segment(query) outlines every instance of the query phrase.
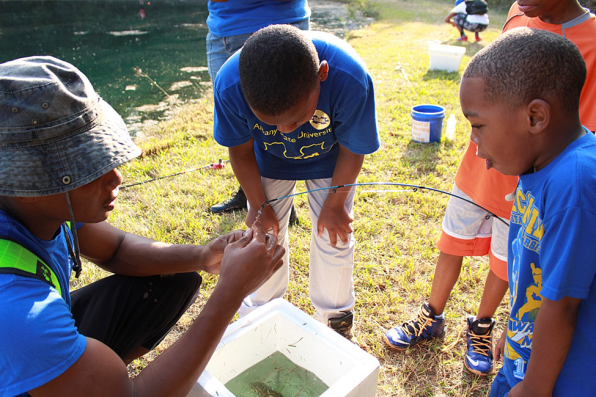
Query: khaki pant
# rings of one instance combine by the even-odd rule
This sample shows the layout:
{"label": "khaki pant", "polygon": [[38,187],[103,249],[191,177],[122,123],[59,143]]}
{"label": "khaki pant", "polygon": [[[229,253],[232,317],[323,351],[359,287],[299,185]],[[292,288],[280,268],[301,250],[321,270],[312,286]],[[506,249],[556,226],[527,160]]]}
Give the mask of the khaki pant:
{"label": "khaki pant", "polygon": [[[352,311],[355,303],[354,290],[352,275],[353,270],[355,241],[353,233],[349,235],[349,240],[344,245],[338,237],[336,247],[330,245],[327,230],[318,238],[316,231],[319,213],[330,190],[326,189],[307,194],[312,225],[310,249],[309,282],[310,299],[316,309],[315,318],[323,323],[327,324],[328,319],[343,316],[342,311]],[[263,285],[254,293],[245,299],[239,310],[240,317],[275,298],[279,298],[283,296],[287,289],[289,281],[289,264],[288,225],[293,199],[288,198],[271,203],[279,221],[279,236],[278,241],[286,250],[283,266]],[[271,199],[288,195],[294,193],[296,181],[272,179],[261,177],[266,198]],[[305,181],[307,190],[329,187],[331,182],[331,178]],[[353,215],[353,205],[356,187],[352,188],[345,201],[345,206],[350,214]]]}

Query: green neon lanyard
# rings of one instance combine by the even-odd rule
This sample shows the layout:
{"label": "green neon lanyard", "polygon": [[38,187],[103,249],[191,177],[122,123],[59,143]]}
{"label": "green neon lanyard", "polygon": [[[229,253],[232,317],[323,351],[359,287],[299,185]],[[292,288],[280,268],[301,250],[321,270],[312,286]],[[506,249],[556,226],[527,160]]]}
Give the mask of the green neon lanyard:
{"label": "green neon lanyard", "polygon": [[6,273],[19,275],[40,280],[54,287],[62,296],[62,292],[58,278],[52,269],[42,260],[36,255],[21,245],[13,241],[0,237],[0,273]]}

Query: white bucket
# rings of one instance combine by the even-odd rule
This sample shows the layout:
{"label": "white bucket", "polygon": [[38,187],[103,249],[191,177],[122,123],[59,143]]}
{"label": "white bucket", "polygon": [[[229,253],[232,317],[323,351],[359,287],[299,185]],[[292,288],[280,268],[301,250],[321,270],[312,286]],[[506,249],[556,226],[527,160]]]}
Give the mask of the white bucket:
{"label": "white bucket", "polygon": [[462,47],[436,44],[432,44],[429,46],[430,60],[430,70],[441,70],[449,72],[458,72],[461,61],[466,51],[465,47]]}
{"label": "white bucket", "polygon": [[283,299],[275,299],[233,323],[228,328],[207,367],[187,397],[236,397],[223,385],[233,378],[277,351],[283,353],[286,357],[299,366],[312,372],[330,387],[320,397],[375,397],[379,370],[379,361],[357,346]]}

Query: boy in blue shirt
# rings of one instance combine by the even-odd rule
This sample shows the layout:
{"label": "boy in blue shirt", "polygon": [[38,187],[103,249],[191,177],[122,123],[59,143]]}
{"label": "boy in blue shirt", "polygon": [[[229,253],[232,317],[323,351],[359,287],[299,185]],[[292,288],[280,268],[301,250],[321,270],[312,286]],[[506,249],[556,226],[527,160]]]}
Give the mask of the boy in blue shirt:
{"label": "boy in blue shirt", "polygon": [[[262,29],[249,38],[242,49],[229,59],[220,70],[214,84],[215,109],[214,136],[217,142],[229,148],[230,161],[249,202],[246,224],[252,225],[263,202],[293,193],[297,180],[305,180],[308,190],[355,183],[365,156],[377,150],[380,145],[376,118],[373,83],[362,60],[346,42],[328,33],[302,31],[293,26],[277,25]],[[354,244],[352,231],[354,188],[320,190],[309,194],[308,198],[313,228],[310,253],[310,297],[316,310],[315,317],[347,337],[351,337],[355,299],[352,279]],[[283,268],[257,291],[245,300],[240,310],[241,315],[285,293],[289,280],[289,262],[287,230],[292,200],[279,200],[261,210],[260,223],[265,231],[272,229],[286,248]]]}
{"label": "boy in blue shirt", "polygon": [[464,71],[460,92],[462,111],[472,125],[471,140],[478,145],[477,155],[485,160],[487,169],[494,168],[503,174],[521,176],[514,197],[509,237],[508,265],[511,311],[507,328],[496,346],[496,359],[504,355],[504,365],[496,377],[491,390],[490,397],[531,395],[576,396],[593,395],[596,385],[591,363],[596,352],[593,330],[596,325],[596,289],[594,282],[596,271],[596,246],[592,240],[596,229],[596,214],[592,203],[596,193],[596,137],[580,124],[579,99],[586,76],[586,67],[580,52],[571,41],[551,32],[526,28],[516,28],[504,34],[476,55]]}
{"label": "boy in blue shirt", "polygon": [[[311,11],[306,0],[273,0],[213,1],[208,2],[209,15],[207,19],[207,25],[209,29],[206,39],[207,60],[209,74],[213,83],[220,68],[244,43],[253,33],[262,28],[274,24],[291,24],[303,30],[309,30],[309,24]],[[214,213],[220,213],[247,208],[247,199],[241,187],[230,198],[211,207],[210,211]],[[289,224],[298,224],[298,219],[293,206]]]}

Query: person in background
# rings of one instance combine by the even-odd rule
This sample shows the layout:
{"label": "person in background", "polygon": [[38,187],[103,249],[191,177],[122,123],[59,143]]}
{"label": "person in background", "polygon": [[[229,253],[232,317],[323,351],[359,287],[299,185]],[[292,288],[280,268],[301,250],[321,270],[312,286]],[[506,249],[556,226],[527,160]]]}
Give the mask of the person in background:
{"label": "person in background", "polygon": [[[229,57],[239,50],[251,34],[264,27],[274,24],[291,24],[302,30],[309,30],[310,9],[306,0],[255,0],[231,1],[225,0],[223,1],[209,1],[208,5],[209,15],[207,21],[209,32],[206,39],[207,47],[208,72],[213,83],[219,70]],[[210,211],[214,213],[220,213],[247,208],[247,199],[241,185],[232,197],[211,207]],[[294,206],[292,206],[290,218],[290,225],[298,224],[298,218]]]}
{"label": "person in background", "polygon": [[[41,56],[17,59],[0,65],[0,396],[99,396],[186,396],[198,379],[245,296],[255,290],[281,266],[284,250],[276,242],[276,236],[266,234],[257,227],[224,235],[203,246],[165,244],[119,230],[105,221],[115,206],[122,177],[117,167],[141,154],[140,149],[132,142],[122,118],[97,95],[87,77],[71,64],[54,58]],[[201,280],[197,270],[220,275],[218,283],[198,317],[183,336],[154,360],[133,379],[129,378],[126,365],[157,346],[197,296]],[[81,256],[113,274],[70,293],[69,280],[73,269],[77,276],[81,271]]]}
{"label": "person in background", "polygon": [[[450,13],[446,16],[445,21],[458,29],[460,36],[457,40],[460,41],[469,41],[464,31],[466,30],[475,34],[475,39],[477,42],[482,40],[479,35],[479,33],[484,31],[488,27],[489,19],[487,12],[487,8],[483,6],[487,4],[482,0],[468,1],[460,0],[456,0],[455,6]],[[474,4],[478,4],[477,9]],[[471,4],[467,7],[470,2]]]}

